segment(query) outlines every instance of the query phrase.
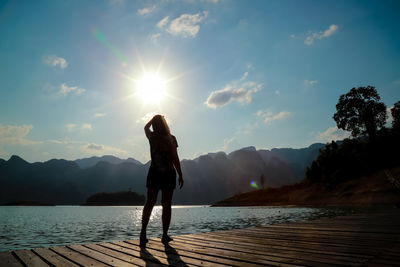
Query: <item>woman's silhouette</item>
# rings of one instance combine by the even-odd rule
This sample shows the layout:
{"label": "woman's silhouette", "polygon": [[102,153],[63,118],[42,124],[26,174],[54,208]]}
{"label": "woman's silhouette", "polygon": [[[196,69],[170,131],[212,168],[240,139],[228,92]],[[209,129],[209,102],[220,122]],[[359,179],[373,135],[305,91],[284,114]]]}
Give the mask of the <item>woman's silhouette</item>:
{"label": "woman's silhouette", "polygon": [[[140,235],[140,245],[144,246],[148,241],[146,237],[146,230],[152,210],[157,199],[158,191],[162,190],[162,198],[161,202],[162,206],[162,219],[163,231],[162,242],[165,244],[173,240],[167,234],[169,228],[171,217],[171,202],[174,190],[176,186],[176,175],[175,168],[179,176],[179,187],[182,188],[183,184],[183,178],[179,158],[177,152],[178,145],[175,136],[171,135],[170,131],[165,119],[162,115],[155,115],[144,127],[145,133],[150,142],[151,160],[151,165],[148,173],[146,185],[147,189],[147,197],[142,216],[142,227]],[[153,131],[150,130],[150,126],[152,126]]]}

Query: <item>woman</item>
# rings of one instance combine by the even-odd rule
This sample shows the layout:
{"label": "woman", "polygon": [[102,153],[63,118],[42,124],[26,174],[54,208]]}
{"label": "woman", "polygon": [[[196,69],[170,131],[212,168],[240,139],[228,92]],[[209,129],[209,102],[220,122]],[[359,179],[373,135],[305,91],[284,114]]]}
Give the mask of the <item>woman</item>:
{"label": "woman", "polygon": [[[164,117],[160,115],[155,115],[144,127],[145,133],[150,143],[151,159],[151,165],[148,173],[146,185],[147,189],[147,197],[142,216],[142,227],[140,235],[140,245],[144,247],[148,240],[146,237],[146,230],[152,210],[157,199],[158,191],[162,190],[162,198],[161,202],[162,206],[162,215],[163,235],[161,241],[165,244],[173,240],[167,234],[169,228],[171,217],[171,202],[174,190],[176,186],[176,177],[175,168],[179,176],[179,187],[182,188],[183,184],[183,178],[179,158],[177,152],[178,145],[175,136],[171,135],[169,128]],[[153,131],[150,130],[150,126],[152,126]]]}

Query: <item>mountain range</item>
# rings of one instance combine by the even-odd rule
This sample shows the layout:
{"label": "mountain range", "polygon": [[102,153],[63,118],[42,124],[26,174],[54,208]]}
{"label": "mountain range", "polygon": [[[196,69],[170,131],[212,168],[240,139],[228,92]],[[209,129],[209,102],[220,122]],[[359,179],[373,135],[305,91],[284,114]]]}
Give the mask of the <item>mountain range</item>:
{"label": "mountain range", "polygon": [[[72,161],[60,159],[54,159],[44,162],[29,163],[14,154],[8,161],[0,159],[0,204],[21,201],[31,201],[61,205],[77,205],[85,203],[89,196],[99,192],[113,192],[131,190],[140,194],[146,194],[145,181],[150,161],[144,164],[132,158],[123,160],[113,156],[94,157],[79,159]],[[181,164],[185,182],[184,189],[175,191],[174,204],[211,204],[236,194],[253,190],[260,185],[260,176],[264,174],[266,187],[277,187],[298,182],[304,178],[305,169],[317,156],[324,144],[317,143],[305,148],[300,149],[284,148],[277,148],[270,150],[256,150],[253,146],[240,149],[228,154],[221,152],[206,154],[192,160],[182,160]]]}

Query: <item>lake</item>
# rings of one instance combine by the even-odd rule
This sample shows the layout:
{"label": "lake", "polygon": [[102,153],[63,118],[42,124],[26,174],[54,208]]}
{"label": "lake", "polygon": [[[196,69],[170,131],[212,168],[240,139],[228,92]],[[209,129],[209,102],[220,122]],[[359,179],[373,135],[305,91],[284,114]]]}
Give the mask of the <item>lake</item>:
{"label": "lake", "polygon": [[[17,206],[0,206],[0,251],[23,249],[80,243],[90,243],[134,239],[138,239],[141,225],[142,206],[124,206],[102,207],[72,206],[39,207]],[[169,234],[174,235],[240,228],[312,219],[322,217],[347,214],[349,210],[330,208],[268,207],[220,207],[198,206],[173,206],[172,217]],[[162,235],[161,222],[161,206],[155,206],[148,227],[148,237],[158,237]]]}

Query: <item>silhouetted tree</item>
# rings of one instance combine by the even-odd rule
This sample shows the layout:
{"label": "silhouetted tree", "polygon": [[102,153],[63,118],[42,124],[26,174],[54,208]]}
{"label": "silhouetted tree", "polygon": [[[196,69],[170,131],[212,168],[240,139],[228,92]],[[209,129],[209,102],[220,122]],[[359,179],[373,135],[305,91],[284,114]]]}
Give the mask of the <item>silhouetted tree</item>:
{"label": "silhouetted tree", "polygon": [[396,102],[391,110],[391,114],[393,118],[392,125],[393,130],[396,132],[400,132],[400,101]]}
{"label": "silhouetted tree", "polygon": [[386,119],[386,105],[380,101],[380,97],[374,86],[368,86],[364,87],[353,88],[346,94],[341,95],[336,106],[337,111],[333,117],[337,124],[338,128],[346,130],[351,132],[352,136],[356,137],[367,134],[371,141],[376,137],[377,130],[384,126]]}

